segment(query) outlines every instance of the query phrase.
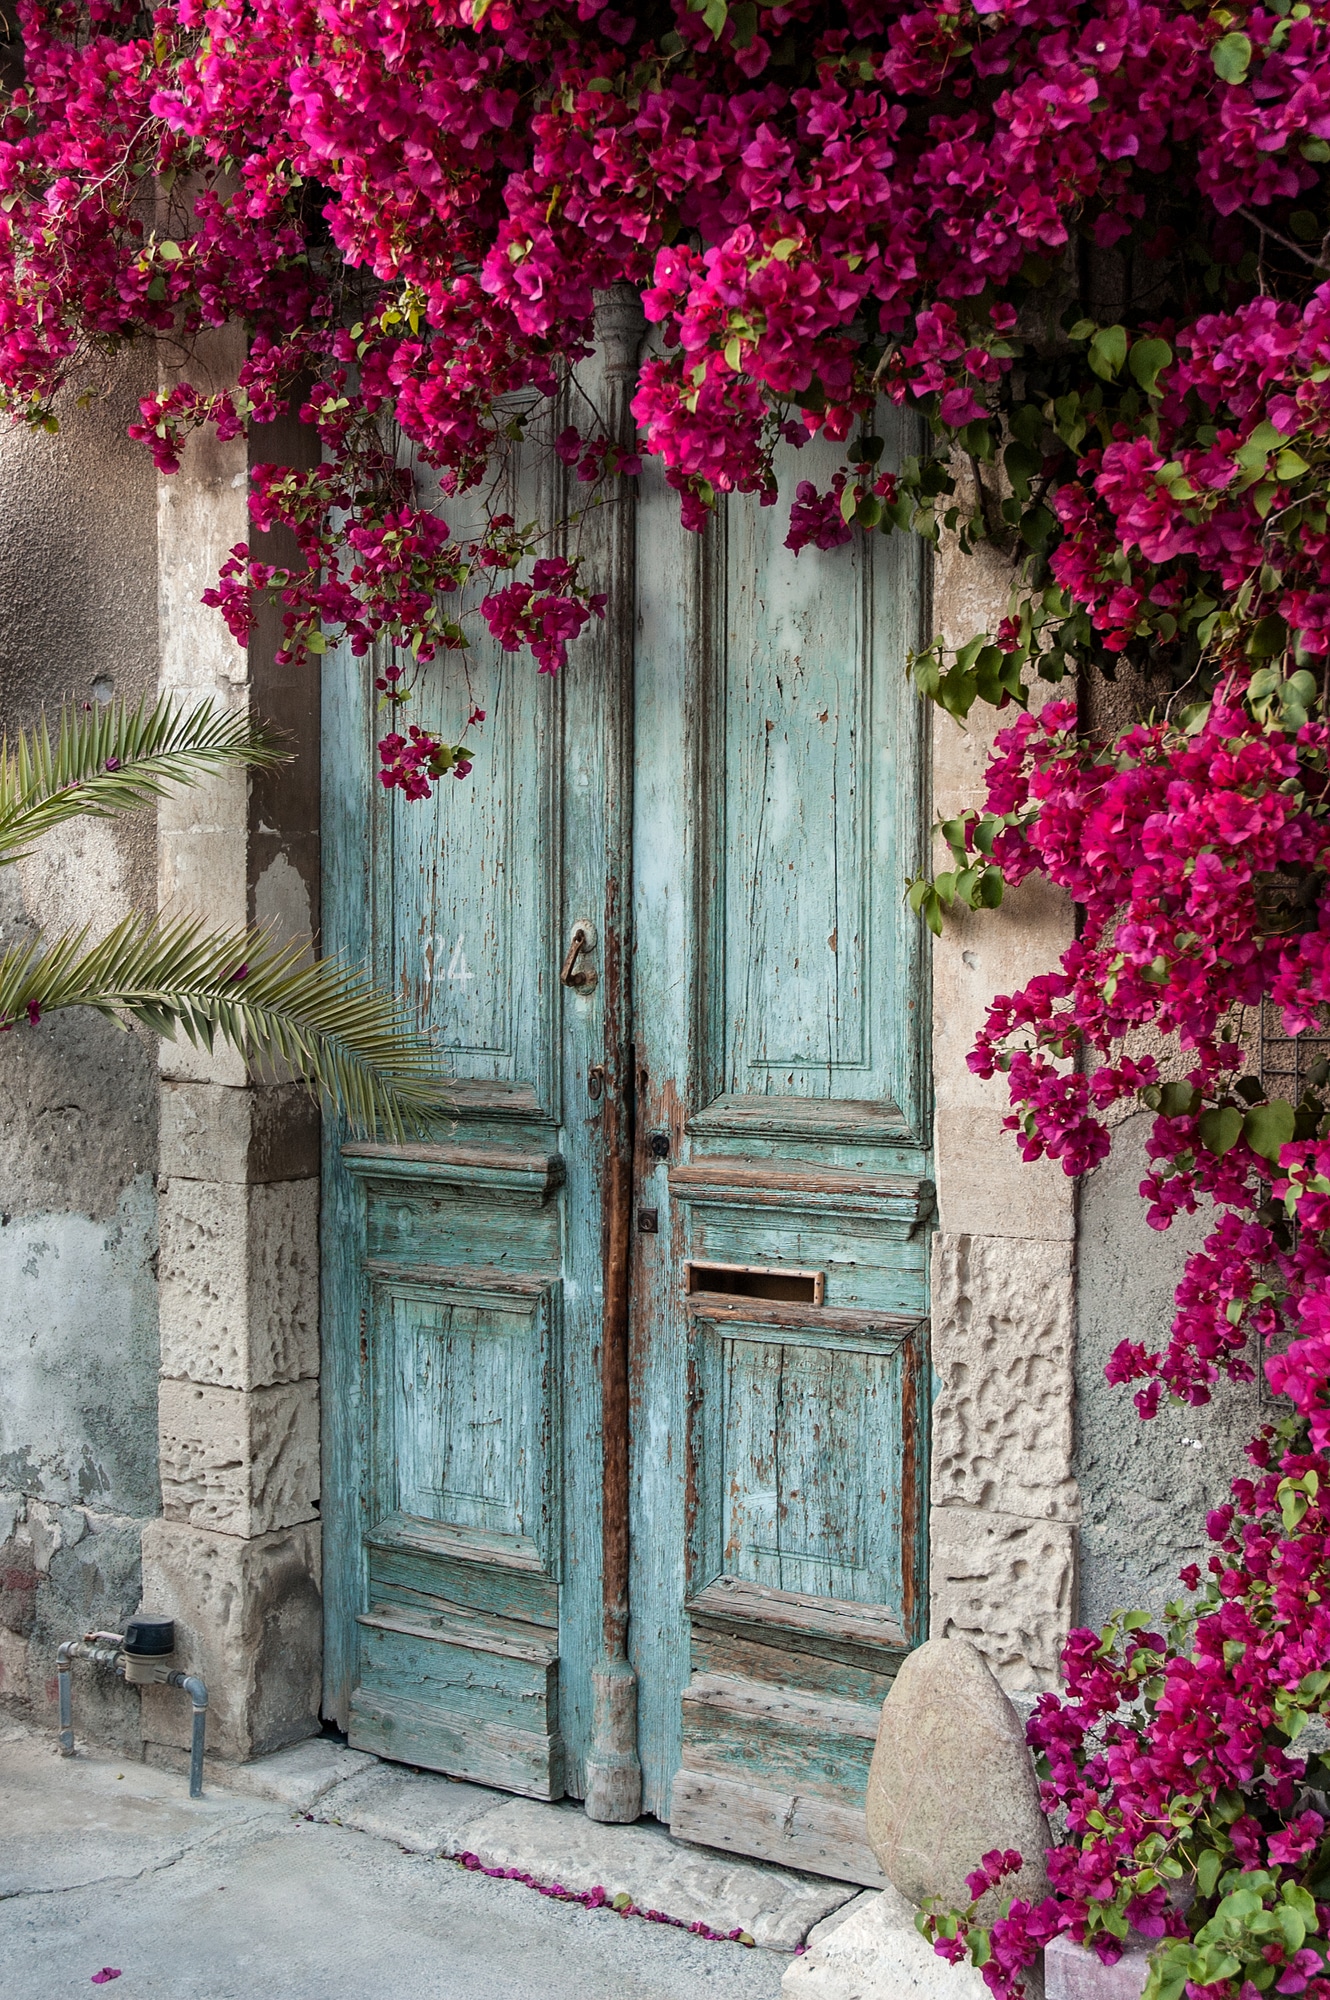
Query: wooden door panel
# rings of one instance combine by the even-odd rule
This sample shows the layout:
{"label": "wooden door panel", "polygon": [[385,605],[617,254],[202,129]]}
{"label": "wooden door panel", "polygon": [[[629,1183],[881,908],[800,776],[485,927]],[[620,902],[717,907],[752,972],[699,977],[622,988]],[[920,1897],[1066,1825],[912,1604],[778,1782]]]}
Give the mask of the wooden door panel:
{"label": "wooden door panel", "polygon": [[556,1354],[551,1337],[555,1293],[548,1287],[533,1295],[491,1290],[495,1280],[465,1270],[414,1272],[407,1270],[392,1278],[378,1277],[370,1342],[370,1363],[374,1374],[375,1462],[393,1475],[381,1497],[390,1513],[476,1535],[504,1538],[515,1550],[550,1562],[554,1501],[549,1460]]}
{"label": "wooden door panel", "polygon": [[902,659],[918,604],[917,561],[900,540],[794,558],[784,547],[781,526],[796,480],[817,475],[817,448],[790,458],[775,507],[732,499],[699,550],[703,673],[694,697],[702,738],[698,770],[704,806],[697,923],[702,1040],[699,1090],[691,1109],[694,1129],[759,1131],[782,1113],[793,1135],[831,1136],[846,1123],[884,1136],[924,1138],[925,1085],[915,1000],[923,967],[918,924],[902,906],[903,866],[917,851],[923,788],[922,738]]}
{"label": "wooden door panel", "polygon": [[[923,944],[902,889],[925,855],[927,798],[920,713],[904,665],[923,628],[918,557],[898,539],[791,558],[782,541],[794,481],[820,473],[817,448],[791,458],[775,508],[733,497],[699,545],[670,534],[670,500],[648,485],[639,516],[653,566],[640,562],[635,1020],[639,1068],[638,1196],[658,1225],[635,1239],[635,1482],[634,1655],[642,1690],[644,1791],[677,1835],[872,1884],[882,1879],[864,1837],[863,1798],[881,1701],[901,1658],[922,1634],[928,1378],[926,1339],[928,1233],[932,1216]],[[667,882],[660,856],[678,856]]]}
{"label": "wooden door panel", "polygon": [[[718,1323],[708,1298],[690,1300],[690,1380],[692,1390],[687,1473],[694,1513],[688,1583],[690,1598],[719,1583],[761,1585],[769,1605],[783,1594],[812,1603],[869,1606],[890,1622],[896,1649],[914,1626],[919,1598],[917,1416],[922,1387],[924,1328],[918,1323],[885,1323],[875,1315],[828,1314],[831,1325],[794,1325],[796,1308],[780,1326],[761,1325],[761,1306],[748,1304],[741,1323],[727,1303]],[[853,1316],[863,1323],[856,1333],[843,1330]]]}
{"label": "wooden door panel", "polygon": [[[441,779],[429,801],[408,801],[373,784],[375,738],[385,732],[364,665],[337,653],[325,662],[325,943],[391,986],[434,1041],[449,1104],[419,1143],[350,1145],[326,1122],[324,1192],[325,1707],[365,1749],[543,1798],[599,1791],[606,1817],[636,1812],[632,1677],[624,1660],[626,1423],[622,1407],[623,1259],[631,1085],[627,1017],[633,521],[631,501],[582,523],[577,552],[610,595],[610,612],[578,643],[565,676],[539,675],[529,655],[504,655],[473,618],[471,650],[442,658],[422,674],[403,718],[451,740],[471,704],[487,711],[470,779]],[[568,476],[535,429],[507,465],[508,492],[487,492],[520,521],[561,519]],[[582,383],[605,421],[626,417],[641,318],[636,304],[611,315],[606,350]],[[562,985],[559,970],[575,923],[596,934],[581,983]],[[435,496],[462,541],[467,501]],[[604,1225],[610,1189],[618,1189],[618,1238]]]}
{"label": "wooden door panel", "polygon": [[866,956],[871,918],[871,885],[865,836],[872,822],[871,732],[861,672],[868,614],[862,588],[828,600],[816,569],[784,559],[751,510],[736,510],[721,530],[725,603],[725,661],[717,686],[722,780],[715,891],[723,934],[720,1012],[727,1025],[723,1064],[724,1089],[739,1094],[875,1095],[860,1086],[872,1071]]}
{"label": "wooden door panel", "polygon": [[[502,1108],[514,1113],[552,1115],[557,1103],[558,805],[560,706],[557,697],[524,661],[479,645],[468,656],[467,691],[486,712],[482,782],[441,780],[428,801],[407,801],[394,792],[382,810],[380,901],[393,985],[440,1048],[443,1072],[458,1081],[458,1109]],[[448,741],[456,731],[459,691],[454,676],[424,676],[409,718]]]}
{"label": "wooden door panel", "polygon": [[[560,1280],[557,1275],[558,1162],[503,1147],[346,1147],[342,1163],[365,1187],[362,1268],[367,1297],[361,1349],[368,1415],[364,1462],[364,1561],[347,1729],[352,1746],[544,1799],[562,1795],[566,1759],[559,1728],[558,1641]],[[544,1249],[554,1268],[531,1267]]]}
{"label": "wooden door panel", "polygon": [[899,1606],[901,1596],[899,1459],[901,1446],[901,1398],[897,1355],[864,1346],[833,1345],[811,1333],[801,1342],[778,1336],[723,1339],[719,1369],[727,1424],[719,1479],[723,1573],[783,1590],[834,1599]]}

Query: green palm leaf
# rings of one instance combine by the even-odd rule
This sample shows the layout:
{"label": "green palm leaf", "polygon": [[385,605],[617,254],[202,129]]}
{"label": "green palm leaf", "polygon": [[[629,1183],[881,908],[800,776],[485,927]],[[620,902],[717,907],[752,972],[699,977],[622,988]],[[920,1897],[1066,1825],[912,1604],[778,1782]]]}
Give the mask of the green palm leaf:
{"label": "green palm leaf", "polygon": [[150,706],[145,699],[132,709],[120,702],[82,710],[65,707],[53,741],[44,716],[36,727],[0,741],[0,866],[23,858],[32,840],[76,815],[102,817],[144,806],[173,786],[194,784],[228,764],[270,767],[286,760],[286,753],[242,712],[226,711],[207,701],[190,708],[165,695]]}
{"label": "green palm leaf", "polygon": [[194,918],[129,916],[92,946],[86,929],[48,942],[41,936],[0,955],[0,1032],[60,1009],[85,1005],[122,1024],[126,1015],[171,1040],[179,1034],[209,1051],[220,1037],[262,1072],[290,1064],[316,1098],[342,1111],[361,1132],[381,1126],[392,1140],[427,1128],[429,1116],[447,1109],[435,1052],[427,1040],[412,1031],[391,1000],[353,968],[332,960],[309,961],[300,941],[274,948],[271,932],[254,926],[216,933]]}

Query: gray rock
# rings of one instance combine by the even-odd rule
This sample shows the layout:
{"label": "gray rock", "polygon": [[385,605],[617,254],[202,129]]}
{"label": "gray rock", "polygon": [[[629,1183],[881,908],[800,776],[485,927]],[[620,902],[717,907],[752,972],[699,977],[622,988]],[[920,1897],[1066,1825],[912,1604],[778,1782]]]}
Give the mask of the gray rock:
{"label": "gray rock", "polygon": [[966,1960],[954,1967],[938,1956],[914,1926],[914,1911],[894,1888],[855,1899],[850,1916],[829,1935],[821,1925],[816,1943],[810,1934],[809,1951],[795,1959],[782,1979],[781,2000],[989,2000],[982,1976]]}
{"label": "gray rock", "polygon": [[989,1849],[1017,1849],[1024,1859],[1021,1870],[983,1900],[980,1914],[991,1919],[1012,1894],[1035,1899],[1047,1893],[1045,1860],[1049,1839],[1033,1768],[1017,1713],[976,1648],[961,1639],[929,1640],[906,1659],[883,1706],[867,1791],[868,1840],[889,1880],[915,1906],[934,1896],[946,1907],[965,1908],[971,1899],[964,1880]]}
{"label": "gray rock", "polygon": [[1051,1940],[1044,1953],[1047,2000],[1139,2000],[1148,1976],[1150,1943],[1133,1936],[1117,1962],[1112,1967],[1102,1964],[1095,1953],[1082,1947],[1064,1935]]}

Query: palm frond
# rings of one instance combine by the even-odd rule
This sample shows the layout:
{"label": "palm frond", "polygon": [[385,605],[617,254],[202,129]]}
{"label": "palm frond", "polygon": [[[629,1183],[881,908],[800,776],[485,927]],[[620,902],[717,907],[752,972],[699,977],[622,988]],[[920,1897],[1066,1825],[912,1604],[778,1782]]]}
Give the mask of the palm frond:
{"label": "palm frond", "polygon": [[63,708],[53,741],[45,716],[34,728],[0,740],[0,865],[22,859],[37,836],[76,816],[102,817],[142,807],[174,786],[190,786],[229,763],[268,768],[285,760],[287,753],[242,712],[227,711],[206,700],[190,708],[168,695],[149,705],[146,698],[133,709],[118,701],[99,708]]}
{"label": "palm frond", "polygon": [[394,1002],[356,969],[334,960],[309,961],[300,941],[274,948],[270,932],[258,927],[213,932],[196,918],[129,916],[90,946],[86,929],[48,941],[41,936],[0,954],[0,1032],[64,1007],[87,1006],[122,1023],[126,1015],[171,1040],[179,1034],[209,1050],[220,1037],[262,1072],[288,1063],[318,1100],[344,1114],[356,1129],[370,1134],[380,1125],[391,1140],[427,1128],[428,1118],[447,1109],[446,1087],[437,1074],[438,1058],[428,1041],[411,1029]]}

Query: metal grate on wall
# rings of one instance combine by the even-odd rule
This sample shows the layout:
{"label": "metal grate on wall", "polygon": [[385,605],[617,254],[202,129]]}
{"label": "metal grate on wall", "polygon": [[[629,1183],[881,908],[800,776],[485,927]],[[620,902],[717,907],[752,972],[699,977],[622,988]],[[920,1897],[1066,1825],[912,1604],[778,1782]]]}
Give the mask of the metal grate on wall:
{"label": "metal grate on wall", "polygon": [[[1330,1010],[1322,1009],[1322,1029],[1289,1036],[1282,1025],[1282,1009],[1267,998],[1262,1002],[1259,1024],[1259,1076],[1267,1097],[1297,1103],[1318,1063],[1330,1062]],[[1276,1414],[1287,1414],[1292,1408],[1286,1398],[1273,1396],[1263,1366],[1269,1350],[1262,1339],[1259,1355],[1255,1357],[1260,1409]]]}
{"label": "metal grate on wall", "polygon": [[1281,1008],[1266,997],[1261,1006],[1259,1036],[1259,1075],[1267,1096],[1272,1099],[1284,1099],[1295,1104],[1299,1101],[1311,1073],[1320,1062],[1330,1062],[1330,1017],[1322,1009],[1322,1029],[1290,1036],[1283,1029]]}

